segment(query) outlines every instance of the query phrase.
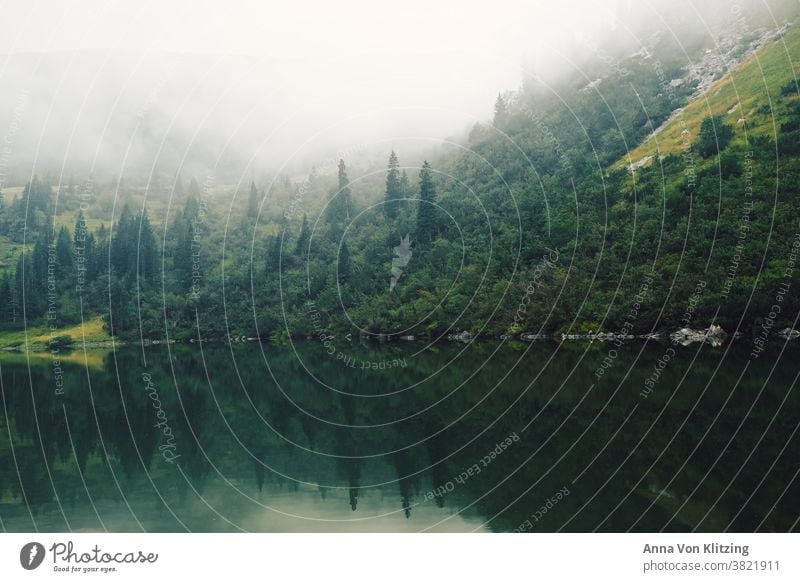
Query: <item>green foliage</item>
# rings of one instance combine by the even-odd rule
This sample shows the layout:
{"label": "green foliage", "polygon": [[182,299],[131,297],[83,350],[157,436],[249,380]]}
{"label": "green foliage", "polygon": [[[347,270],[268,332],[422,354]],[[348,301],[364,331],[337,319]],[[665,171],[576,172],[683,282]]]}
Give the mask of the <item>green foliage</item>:
{"label": "green foliage", "polygon": [[731,127],[726,124],[721,116],[709,116],[702,120],[699,136],[696,146],[701,156],[708,157],[715,155],[723,151],[729,144],[733,136],[733,131]]}
{"label": "green foliage", "polygon": [[[55,316],[58,326],[98,314],[104,316],[108,330],[123,337],[217,337],[257,333],[284,345],[286,328],[300,336],[319,334],[307,306],[313,304],[325,334],[355,333],[353,325],[374,334],[410,333],[433,338],[457,328],[483,334],[618,331],[629,321],[633,333],[647,333],[654,328],[679,326],[691,300],[693,326],[703,327],[713,318],[726,328],[754,328],[769,309],[795,234],[800,176],[800,107],[794,93],[772,87],[770,94],[748,102],[747,116],[776,115],[780,123],[778,137],[732,130],[724,116],[698,117],[689,134],[699,131],[696,148],[703,158],[674,148],[633,173],[614,164],[685,104],[693,88],[687,84],[665,93],[663,80],[677,77],[678,67],[664,59],[662,72],[637,62],[603,80],[597,91],[586,87],[586,78],[565,82],[556,96],[532,82],[515,95],[499,95],[492,126],[477,124],[470,133],[468,148],[438,155],[434,167],[426,160],[416,181],[401,170],[397,153],[389,152],[385,181],[373,167],[351,184],[344,159],[339,161],[337,176],[319,175],[312,169],[304,184],[300,205],[284,215],[298,191],[286,177],[276,179],[256,224],[260,195],[254,182],[247,198],[232,210],[242,228],[229,228],[229,211],[201,206],[196,180],[184,191],[180,176],[163,194],[178,211],[169,215],[138,205],[129,180],[124,208],[112,224],[90,227],[82,211],[53,221],[52,188],[35,178],[13,203],[7,201],[0,218],[4,240],[15,249],[0,282],[0,328],[18,330],[25,316],[29,323],[48,323],[48,277],[55,279]],[[787,326],[800,307],[797,298],[787,294],[778,326]],[[745,244],[740,244],[743,211],[752,202]],[[409,234],[401,268],[393,249]],[[697,283],[707,282],[701,297],[694,297]],[[112,196],[107,192],[98,195],[100,207]],[[164,230],[157,238],[150,217]],[[736,269],[729,288],[724,287],[734,264]],[[397,201],[419,197],[413,205]]]}
{"label": "green foliage", "polygon": [[416,232],[416,237],[419,241],[426,242],[431,242],[438,233],[438,211],[436,205],[436,188],[434,183],[430,163],[426,160],[423,165],[419,175],[419,199],[417,211]]}
{"label": "green foliage", "polygon": [[386,217],[391,220],[397,217],[399,210],[398,201],[404,197],[403,185],[401,183],[401,178],[399,168],[399,161],[393,149],[389,158],[387,171],[384,210]]}

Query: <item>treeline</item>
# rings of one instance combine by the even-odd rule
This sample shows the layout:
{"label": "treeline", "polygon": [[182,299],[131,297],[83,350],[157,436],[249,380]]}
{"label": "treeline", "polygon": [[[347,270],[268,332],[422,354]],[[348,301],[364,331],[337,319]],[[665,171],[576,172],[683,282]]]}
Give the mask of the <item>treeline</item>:
{"label": "treeline", "polygon": [[664,94],[658,72],[644,67],[625,83],[604,82],[603,99],[579,88],[554,96],[532,87],[498,98],[493,125],[476,125],[465,148],[447,152],[420,167],[403,167],[397,154],[391,151],[381,180],[351,180],[344,160],[339,163],[335,180],[328,184],[312,171],[301,183],[286,178],[266,193],[253,182],[239,205],[210,205],[195,182],[178,198],[178,210],[162,220],[163,234],[156,235],[146,211],[123,210],[113,226],[88,229],[81,213],[72,229],[55,225],[52,188],[34,180],[0,221],[4,229],[22,228],[29,243],[13,274],[8,272],[1,283],[3,328],[52,322],[64,325],[103,313],[110,332],[123,337],[178,338],[255,334],[284,342],[288,336],[367,334],[438,336],[460,330],[492,335],[525,331],[543,333],[631,329],[638,333],[685,326],[702,328],[713,322],[757,334],[766,321],[776,330],[792,324],[800,306],[795,292],[781,294],[781,312],[770,318],[780,288],[796,286],[797,213],[800,172],[796,137],[800,127],[800,103],[795,92],[783,91],[772,100],[772,110],[781,111],[776,136],[752,135],[711,115],[681,153],[670,154],[632,172],[611,164],[684,103],[687,92]]}

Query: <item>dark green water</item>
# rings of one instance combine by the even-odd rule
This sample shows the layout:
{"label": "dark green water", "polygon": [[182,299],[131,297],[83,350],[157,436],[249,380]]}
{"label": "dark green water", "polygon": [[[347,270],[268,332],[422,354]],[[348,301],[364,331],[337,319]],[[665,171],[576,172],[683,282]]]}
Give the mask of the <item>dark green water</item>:
{"label": "dark green water", "polygon": [[[417,343],[373,349],[338,345],[332,357],[318,343],[280,349],[252,344],[232,347],[219,345],[128,348],[113,353],[90,353],[91,366],[60,362],[61,374],[49,356],[3,355],[0,424],[0,522],[4,531],[508,531],[519,529],[534,531],[786,531],[798,528],[800,488],[799,401],[794,383],[800,370],[800,345],[789,345],[750,359],[748,345],[682,348],[670,353],[668,345],[636,343],[611,353],[608,345],[538,343],[512,346],[489,343],[445,345],[416,354]],[[654,371],[664,354],[671,356],[657,376]],[[361,370],[363,360],[377,368]]]}

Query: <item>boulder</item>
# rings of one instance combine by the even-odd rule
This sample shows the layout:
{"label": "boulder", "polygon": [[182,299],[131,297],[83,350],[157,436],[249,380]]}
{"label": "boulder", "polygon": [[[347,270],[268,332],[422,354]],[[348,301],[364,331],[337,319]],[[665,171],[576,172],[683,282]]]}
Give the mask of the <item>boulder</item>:
{"label": "boulder", "polygon": [[702,330],[694,330],[690,328],[682,328],[670,334],[670,339],[675,343],[685,346],[700,342],[704,342],[716,347],[722,344],[728,335],[719,325],[713,324],[709,328]]}

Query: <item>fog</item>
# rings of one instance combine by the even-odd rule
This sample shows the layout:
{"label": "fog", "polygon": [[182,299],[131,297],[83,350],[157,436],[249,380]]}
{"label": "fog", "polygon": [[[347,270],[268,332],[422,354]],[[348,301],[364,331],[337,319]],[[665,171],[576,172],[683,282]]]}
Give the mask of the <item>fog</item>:
{"label": "fog", "polygon": [[620,56],[636,50],[654,27],[695,28],[702,35],[729,6],[729,2],[633,2],[613,0],[501,1],[486,3],[454,1],[386,3],[349,0],[332,4],[318,1],[260,2],[254,0],[174,2],[15,0],[2,5],[8,31],[0,39],[0,132],[6,133],[5,184],[24,183],[34,172],[58,180],[70,175],[146,175],[155,168],[197,175],[215,172],[225,179],[267,171],[298,172],[323,159],[347,152],[353,157],[384,154],[393,146],[402,152],[434,149],[444,138],[461,135],[477,122],[489,120],[497,92],[516,89],[528,78],[550,85],[571,74],[588,75],[601,46]]}

